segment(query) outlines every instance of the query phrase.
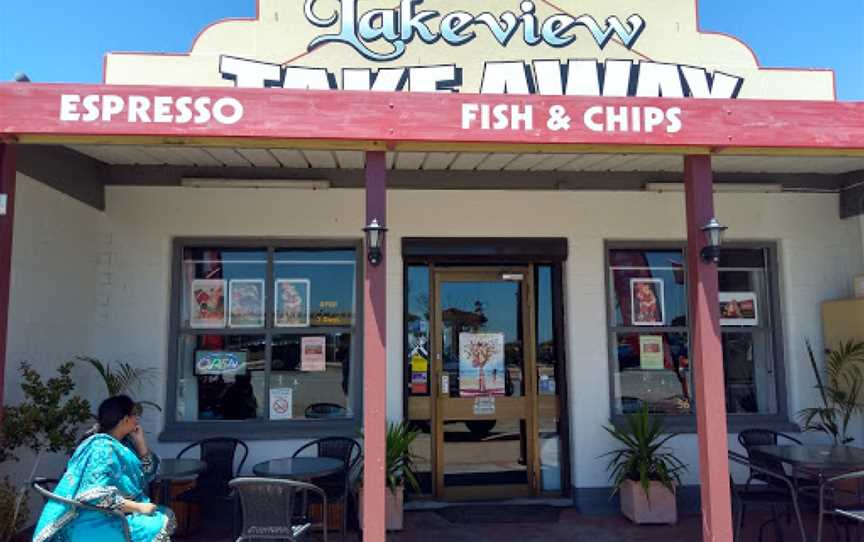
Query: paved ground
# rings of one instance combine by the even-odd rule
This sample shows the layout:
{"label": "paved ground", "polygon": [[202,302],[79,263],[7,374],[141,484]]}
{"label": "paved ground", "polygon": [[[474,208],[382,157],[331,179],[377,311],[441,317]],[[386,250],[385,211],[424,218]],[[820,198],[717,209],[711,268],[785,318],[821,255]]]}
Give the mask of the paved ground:
{"label": "paved ground", "polygon": [[[545,523],[470,524],[452,523],[434,511],[414,511],[406,513],[404,531],[388,534],[387,542],[486,542],[532,541],[554,542],[558,541],[615,542],[701,542],[701,521],[698,515],[683,516],[675,526],[638,526],[621,517],[594,517],[584,516],[569,508],[562,510],[558,521]],[[196,536],[179,539],[194,542],[230,542],[230,534],[222,529],[199,532]],[[764,518],[753,515],[748,518],[744,541],[757,541],[757,531]],[[798,540],[793,525],[784,524],[785,538],[788,542]],[[815,536],[815,515],[804,518],[811,536]],[[765,531],[763,542],[775,542],[776,538],[772,527]],[[836,536],[829,528],[823,540],[844,540],[842,533]],[[358,533],[352,531],[346,539],[352,542],[359,541]],[[339,541],[338,533],[330,533],[328,541]],[[322,540],[319,534],[309,540]]]}

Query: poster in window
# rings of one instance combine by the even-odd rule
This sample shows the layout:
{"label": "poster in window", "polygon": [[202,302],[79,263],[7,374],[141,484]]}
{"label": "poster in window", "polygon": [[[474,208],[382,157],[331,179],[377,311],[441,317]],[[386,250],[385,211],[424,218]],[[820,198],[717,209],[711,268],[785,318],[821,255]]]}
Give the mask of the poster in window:
{"label": "poster in window", "polygon": [[665,322],[664,285],[662,279],[648,278],[630,278],[631,309],[631,321],[633,326],[662,326]]}
{"label": "poster in window", "polygon": [[292,388],[271,388],[270,393],[270,420],[284,420],[293,418],[293,392]]}
{"label": "poster in window", "polygon": [[758,326],[758,319],[757,300],[755,292],[719,292],[720,314],[720,319],[721,325],[728,326]]}
{"label": "poster in window", "polygon": [[229,327],[240,328],[264,327],[264,279],[234,279],[229,282]]}
{"label": "poster in window", "polygon": [[639,335],[640,351],[640,368],[644,370],[660,370],[664,369],[664,360],[663,337],[658,335]]}
{"label": "poster in window", "polygon": [[325,362],[325,357],[326,337],[322,336],[312,336],[301,338],[301,371],[316,372],[320,372],[325,371],[326,367]]}
{"label": "poster in window", "polygon": [[461,397],[473,397],[482,396],[505,395],[504,333],[459,333],[459,392]]}
{"label": "poster in window", "polygon": [[221,279],[194,279],[191,286],[190,327],[195,328],[220,328],[225,327],[226,318],[225,299],[226,281]]}
{"label": "poster in window", "polygon": [[309,279],[277,279],[275,286],[275,326],[280,327],[308,327],[310,321],[309,317],[310,283]]}

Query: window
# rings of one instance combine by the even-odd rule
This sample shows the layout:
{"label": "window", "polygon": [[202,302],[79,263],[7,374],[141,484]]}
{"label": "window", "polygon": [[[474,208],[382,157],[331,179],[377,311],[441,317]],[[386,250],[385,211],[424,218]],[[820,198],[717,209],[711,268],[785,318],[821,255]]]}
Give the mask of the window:
{"label": "window", "polygon": [[176,352],[170,376],[167,433],[173,428],[208,425],[224,428],[225,423],[242,422],[239,427],[296,427],[298,421],[351,421],[359,405],[352,388],[358,379],[352,368],[357,357],[357,312],[358,248],[351,242],[328,246],[288,246],[276,242],[245,246],[205,242],[187,243],[178,241],[175,253],[174,320]]}
{"label": "window", "polygon": [[625,414],[640,410],[647,404],[651,412],[671,415],[692,413],[691,376],[687,321],[687,300],[683,249],[648,250],[644,249],[614,249],[609,252],[610,340],[614,381],[615,414]]}
{"label": "window", "polygon": [[764,249],[731,249],[723,251],[718,269],[722,338],[727,412],[731,414],[776,414],[778,406],[773,346],[774,323],[769,284],[768,251]]}
{"label": "window", "polygon": [[[671,416],[687,416],[694,414],[694,401],[689,347],[690,333],[688,315],[686,256],[683,245],[660,244],[653,247],[614,244],[608,251],[609,330],[613,415],[627,414],[648,406],[649,412]],[[729,417],[753,420],[753,414],[785,421],[785,409],[778,394],[778,382],[782,382],[782,367],[775,346],[778,340],[775,270],[771,267],[773,246],[724,246],[718,268],[723,352],[727,410]]]}

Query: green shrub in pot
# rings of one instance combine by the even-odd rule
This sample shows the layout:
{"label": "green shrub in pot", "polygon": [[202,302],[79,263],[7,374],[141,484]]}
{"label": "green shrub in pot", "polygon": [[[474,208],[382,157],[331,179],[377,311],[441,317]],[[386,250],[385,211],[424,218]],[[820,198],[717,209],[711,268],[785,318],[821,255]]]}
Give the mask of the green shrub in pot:
{"label": "green shrub in pot", "polygon": [[677,435],[664,430],[662,420],[649,414],[648,408],[645,404],[641,411],[626,416],[624,425],[604,428],[620,447],[602,455],[610,458],[607,467],[614,487],[613,494],[620,491],[623,514],[638,523],[673,523],[678,519],[675,507],[675,492],[680,483],[680,474],[687,466],[665,447],[668,441]]}
{"label": "green shrub in pot", "polygon": [[[406,485],[413,490],[419,490],[419,486],[414,469],[416,456],[412,450],[412,445],[421,431],[413,428],[409,422],[404,421],[397,423],[388,423],[386,431],[385,480],[386,487],[385,516],[387,530],[399,530],[403,529],[404,509],[404,490]],[[361,497],[359,501],[359,522],[362,528],[363,503],[362,494],[362,480],[361,482]]]}
{"label": "green shrub in pot", "polygon": [[[4,407],[2,422],[0,426],[0,462],[19,461],[18,453],[22,449],[27,449],[35,455],[30,480],[36,475],[42,455],[46,453],[63,453],[70,455],[75,448],[85,422],[91,421],[90,406],[88,401],[74,394],[75,382],[71,374],[74,362],[66,362],[57,369],[57,375],[46,380],[26,362],[20,365],[20,385],[25,397],[21,404]],[[19,530],[29,515],[26,505],[27,483],[16,487],[7,477],[0,485],[0,542],[6,542]]]}

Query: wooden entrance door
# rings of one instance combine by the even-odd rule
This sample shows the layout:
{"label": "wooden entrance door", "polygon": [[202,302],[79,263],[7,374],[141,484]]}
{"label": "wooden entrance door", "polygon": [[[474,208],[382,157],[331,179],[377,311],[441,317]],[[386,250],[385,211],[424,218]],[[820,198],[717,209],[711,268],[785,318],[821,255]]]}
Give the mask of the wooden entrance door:
{"label": "wooden entrance door", "polygon": [[434,494],[438,499],[453,500],[503,498],[536,495],[538,491],[538,408],[535,339],[535,318],[532,267],[436,268],[433,274],[431,348],[435,396],[433,400],[433,466]]}

